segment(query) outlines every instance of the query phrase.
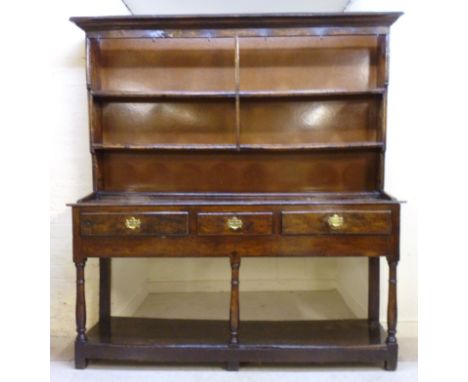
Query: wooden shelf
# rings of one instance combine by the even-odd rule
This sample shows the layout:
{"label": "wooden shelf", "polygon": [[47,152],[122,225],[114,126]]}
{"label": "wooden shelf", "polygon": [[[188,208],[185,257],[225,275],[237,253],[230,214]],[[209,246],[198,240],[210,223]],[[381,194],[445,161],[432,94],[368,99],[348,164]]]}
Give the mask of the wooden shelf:
{"label": "wooden shelf", "polygon": [[97,144],[93,144],[92,148],[97,151],[165,151],[206,150],[251,151],[268,151],[313,150],[338,150],[347,149],[351,150],[370,149],[380,149],[384,147],[384,142],[351,142],[349,143],[335,143],[325,144],[325,143],[293,145],[281,144],[247,144],[238,146],[234,144],[219,145],[201,144],[182,144],[178,145],[170,144],[138,145]]}
{"label": "wooden shelf", "polygon": [[309,97],[352,97],[359,96],[380,95],[385,92],[385,88],[372,88],[374,89],[360,90],[332,89],[297,90],[279,91],[270,90],[254,91],[240,91],[238,96],[245,98],[266,98]]}
{"label": "wooden shelf", "polygon": [[152,92],[139,92],[117,91],[113,91],[91,90],[90,93],[95,99],[112,100],[129,100],[127,99],[136,100],[166,99],[180,98],[184,99],[191,98],[236,98],[236,91],[202,91],[198,92],[190,91],[174,91]]}
{"label": "wooden shelf", "polygon": [[[381,326],[372,328],[365,319],[347,319],[343,320],[280,321],[242,321],[242,327],[239,333],[240,344],[247,346],[280,346],[284,345],[301,346],[334,345],[339,346],[356,346],[383,345],[387,334]],[[167,319],[124,317],[112,317],[108,333],[98,324],[88,331],[88,342],[105,342],[110,344],[121,345],[151,345],[181,346],[193,344],[200,344],[227,345],[229,341],[229,325],[227,320]]]}
{"label": "wooden shelf", "polygon": [[229,345],[229,326],[228,321],[163,319],[111,317],[109,324],[97,324],[88,333],[86,342],[77,343],[84,357],[91,358],[161,362],[172,361],[199,362],[226,362],[234,358],[240,361],[273,362],[281,357],[282,361],[294,363],[330,361],[330,356],[334,362],[362,362],[373,363],[385,361],[389,355],[389,349],[385,343],[386,333],[380,325],[372,326],[365,320],[288,321],[243,321],[239,336],[240,343],[235,346]]}
{"label": "wooden shelf", "polygon": [[91,194],[70,205],[93,206],[136,206],[187,205],[299,205],[310,204],[308,205],[318,204],[391,204],[400,203],[396,199],[382,192],[332,193],[329,192],[325,193],[311,192],[307,193],[155,193],[133,192],[106,192],[100,191]]}
{"label": "wooden shelf", "polygon": [[303,144],[298,145],[292,144],[291,145],[285,144],[241,144],[240,147],[241,150],[271,150],[275,151],[304,150],[330,150],[357,149],[355,150],[364,149],[381,148],[384,146],[383,142],[342,142],[338,143],[325,143]]}
{"label": "wooden shelf", "polygon": [[330,89],[302,90],[293,90],[283,91],[270,90],[248,91],[200,91],[200,92],[186,91],[141,92],[113,91],[91,90],[90,93],[95,99],[112,100],[136,100],[167,99],[180,98],[184,99],[191,98],[235,98],[237,95],[242,98],[260,98],[315,97],[351,97],[375,95],[380,95],[385,92],[385,88],[372,88],[374,89],[362,90]]}
{"label": "wooden shelf", "polygon": [[189,150],[237,150],[237,146],[234,144],[219,144],[215,145],[211,144],[165,144],[143,145],[129,145],[107,144],[93,144],[92,147],[94,150],[101,151],[126,151],[130,150],[141,151],[166,151]]}

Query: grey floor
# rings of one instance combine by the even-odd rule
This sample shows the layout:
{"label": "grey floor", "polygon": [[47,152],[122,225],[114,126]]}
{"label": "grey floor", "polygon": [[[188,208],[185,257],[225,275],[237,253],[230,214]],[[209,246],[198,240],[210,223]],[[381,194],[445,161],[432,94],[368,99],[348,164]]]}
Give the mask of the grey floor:
{"label": "grey floor", "polygon": [[[376,366],[255,366],[251,365],[241,366],[240,372],[227,372],[219,365],[146,365],[126,363],[115,363],[91,362],[86,370],[77,370],[73,369],[73,338],[51,337],[51,382],[84,381],[164,381],[268,381],[280,379],[284,382],[310,380],[319,381],[417,381],[417,338],[399,338],[400,350],[398,371],[388,372]],[[275,320],[353,318],[353,314],[336,291],[315,291],[313,292],[243,292],[241,303],[241,319],[271,319]],[[134,316],[169,318],[198,318],[227,319],[227,309],[229,302],[229,293],[166,293],[150,294],[136,311]]]}

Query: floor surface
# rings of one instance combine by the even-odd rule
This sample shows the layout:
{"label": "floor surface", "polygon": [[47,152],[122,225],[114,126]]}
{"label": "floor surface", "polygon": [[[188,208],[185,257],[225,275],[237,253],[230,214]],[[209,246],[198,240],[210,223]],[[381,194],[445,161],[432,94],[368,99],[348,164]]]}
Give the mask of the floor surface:
{"label": "floor surface", "polygon": [[[182,365],[91,362],[86,370],[75,370],[73,366],[73,338],[51,337],[51,381],[56,382],[87,381],[111,382],[129,381],[178,381],[242,381],[255,382],[280,380],[284,382],[295,381],[358,381],[362,382],[373,381],[396,381],[400,382],[417,381],[417,338],[399,338],[400,350],[398,369],[394,372],[384,371],[380,366],[358,366],[354,365],[324,366],[295,365],[273,366],[241,365],[240,372],[226,372],[221,365]],[[304,319],[338,319],[354,318],[353,314],[336,291],[309,291],[305,292],[243,292],[241,303],[241,319],[299,320]],[[227,308],[229,304],[229,294],[225,292],[217,293],[166,293],[150,294],[136,311],[135,316],[143,317],[176,318],[198,318],[227,319]]]}

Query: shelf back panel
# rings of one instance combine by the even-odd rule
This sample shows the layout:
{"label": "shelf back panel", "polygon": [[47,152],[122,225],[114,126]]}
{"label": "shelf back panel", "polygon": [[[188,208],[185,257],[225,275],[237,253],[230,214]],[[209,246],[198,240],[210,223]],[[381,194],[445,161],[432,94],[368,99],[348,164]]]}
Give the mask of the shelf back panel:
{"label": "shelf back panel", "polygon": [[330,89],[364,90],[372,88],[377,86],[377,60],[378,42],[376,36],[308,36],[301,37],[240,38],[240,89],[245,91],[266,90],[285,90]]}
{"label": "shelf back panel", "polygon": [[378,190],[378,178],[380,151],[367,149],[354,151],[296,152],[292,151],[282,152],[202,152],[136,152],[106,151],[98,154],[98,162],[104,191],[165,192],[336,192],[365,192]]}
{"label": "shelf back panel", "polygon": [[216,145],[223,144],[236,145],[236,116],[235,101],[231,99],[215,100],[200,99],[182,100],[173,99],[149,102],[145,101],[131,102],[105,102],[101,103],[102,113],[102,133],[103,144],[114,145],[181,145]]}
{"label": "shelf back panel", "polygon": [[97,65],[97,79],[93,85],[94,89],[114,91],[145,92],[156,91],[235,91],[235,42],[234,38],[198,39],[127,39],[101,39],[95,54],[95,61]]}
{"label": "shelf back panel", "polygon": [[240,144],[304,145],[313,144],[371,142],[377,142],[380,135],[380,121],[379,117],[380,101],[375,97],[356,97],[348,99],[332,98],[312,99],[308,98],[253,100],[243,99],[240,103]]}

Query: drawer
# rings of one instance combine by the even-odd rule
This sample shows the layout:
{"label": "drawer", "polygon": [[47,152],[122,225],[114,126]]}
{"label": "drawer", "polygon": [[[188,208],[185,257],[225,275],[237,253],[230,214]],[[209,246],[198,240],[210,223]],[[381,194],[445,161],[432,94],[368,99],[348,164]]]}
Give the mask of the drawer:
{"label": "drawer", "polygon": [[282,233],[285,235],[296,235],[343,234],[381,234],[386,235],[391,233],[391,211],[338,211],[282,211]]}
{"label": "drawer", "polygon": [[246,212],[237,213],[214,213],[204,212],[197,214],[197,229],[199,235],[268,235],[272,234],[273,220],[273,214],[270,212],[254,212],[250,213]]}
{"label": "drawer", "polygon": [[188,234],[188,212],[143,212],[130,213],[81,213],[80,226],[81,235],[86,236],[179,236]]}

